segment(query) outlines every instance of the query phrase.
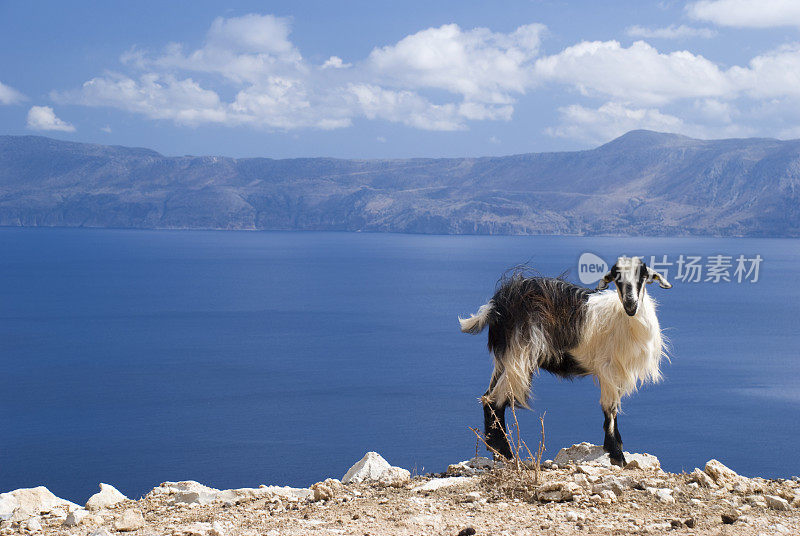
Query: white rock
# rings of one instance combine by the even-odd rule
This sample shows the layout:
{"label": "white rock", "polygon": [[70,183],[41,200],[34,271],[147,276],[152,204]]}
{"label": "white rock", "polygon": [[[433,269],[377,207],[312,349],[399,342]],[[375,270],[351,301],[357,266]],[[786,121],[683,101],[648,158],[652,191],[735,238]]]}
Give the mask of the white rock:
{"label": "white rock", "polygon": [[378,480],[378,485],[385,487],[401,487],[410,481],[411,477],[410,473],[408,470],[398,467],[393,466],[383,472]]}
{"label": "white rock", "polygon": [[93,518],[88,510],[81,508],[70,512],[63,523],[64,526],[70,527],[74,527],[80,525],[87,521],[93,520]]}
{"label": "white rock", "polygon": [[739,480],[739,475],[734,471],[715,459],[712,459],[707,462],[704,470],[714,481],[718,486],[731,486]]}
{"label": "white rock", "polygon": [[776,510],[782,511],[789,510],[790,506],[789,502],[782,498],[778,496],[770,495],[765,495],[764,498],[769,508]]}
{"label": "white rock", "polygon": [[718,486],[715,482],[707,473],[703,471],[696,467],[693,472],[689,476],[689,480],[696,483],[701,486],[711,488],[715,488]]}
{"label": "white rock", "polygon": [[658,499],[659,501],[667,503],[675,503],[675,500],[673,496],[673,490],[668,488],[659,488],[647,487],[646,491]]}
{"label": "white rock", "polygon": [[86,509],[91,510],[97,510],[112,507],[124,501],[128,498],[112,486],[104,483],[99,483],[100,491],[89,498],[86,504]]}
{"label": "white rock", "polygon": [[385,471],[391,467],[387,461],[376,452],[367,452],[362,459],[355,463],[346,473],[342,479],[343,484],[358,483],[366,481],[377,481]]}
{"label": "white rock", "polygon": [[576,473],[573,477],[573,481],[580,486],[585,489],[591,488],[591,484],[589,480],[585,474],[580,473]]}
{"label": "white rock", "polygon": [[470,483],[475,481],[477,477],[447,477],[434,479],[411,489],[416,492],[432,491],[447,487],[456,486]]}
{"label": "white rock", "polygon": [[447,473],[448,475],[457,476],[472,476],[484,472],[493,468],[495,464],[494,461],[486,457],[474,457],[474,458],[448,466]]}
{"label": "white rock", "polygon": [[89,536],[111,536],[111,534],[104,528],[98,528],[90,533]]}
{"label": "white rock", "polygon": [[617,496],[613,491],[609,490],[602,490],[599,495],[600,495],[601,499],[602,499],[611,503],[613,503],[617,501]]}
{"label": "white rock", "polygon": [[114,527],[116,531],[125,532],[135,531],[143,527],[145,523],[142,513],[137,510],[129,509],[117,516],[114,522]]}
{"label": "white rock", "polygon": [[170,495],[173,499],[176,503],[196,504],[206,505],[210,504],[216,500],[220,490],[206,486],[195,481],[182,481],[178,482],[164,482],[158,487],[153,489],[147,496]]}
{"label": "white rock", "polygon": [[473,502],[477,502],[481,499],[481,495],[480,492],[474,491],[466,494],[464,498],[464,502],[472,503]]}
{"label": "white rock", "polygon": [[574,482],[568,481],[555,481],[546,483],[539,487],[538,492],[538,499],[543,502],[561,502],[572,501],[575,495],[584,495],[584,489]]}
{"label": "white rock", "polygon": [[[592,463],[606,467],[617,467],[612,465],[609,454],[604,451],[602,446],[594,445],[587,442],[583,442],[567,448],[562,448],[554,459],[555,464],[563,466],[571,462],[578,464],[587,463]],[[636,462],[631,468],[648,469],[660,469],[660,462],[655,456],[648,454],[641,454],[624,452],[626,460],[629,464]]]}
{"label": "white rock", "polygon": [[296,501],[312,497],[315,493],[309,488],[294,488],[286,486],[262,486],[258,488],[242,488],[226,490],[220,490],[206,486],[195,481],[183,481],[181,482],[165,482],[148,493],[148,497],[167,495],[171,496],[175,502],[180,503],[206,505],[217,502],[230,505],[249,500],[278,497],[291,501]]}
{"label": "white rock", "polygon": [[565,517],[566,521],[570,522],[574,522],[578,521],[578,514],[574,511],[570,510],[565,513]]}
{"label": "white rock", "polygon": [[26,522],[25,526],[28,532],[42,532],[42,526],[40,521],[38,517],[32,517]]}
{"label": "white rock", "polygon": [[62,508],[70,512],[81,507],[76,504],[56,496],[43,486],[32,488],[22,488],[9,492],[0,494],[0,518],[10,518],[13,514],[15,510],[20,509],[20,512],[28,512],[28,517],[44,513],[48,513],[57,508]]}
{"label": "white rock", "polygon": [[342,490],[342,483],[337,479],[327,479],[324,481],[316,483],[309,488],[314,492],[313,499],[316,501],[326,501],[335,497],[338,492]]}

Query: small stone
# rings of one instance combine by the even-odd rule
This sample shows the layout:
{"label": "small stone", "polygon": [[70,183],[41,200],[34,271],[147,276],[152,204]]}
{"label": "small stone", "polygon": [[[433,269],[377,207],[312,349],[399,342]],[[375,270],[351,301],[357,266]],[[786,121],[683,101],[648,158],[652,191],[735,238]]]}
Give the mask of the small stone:
{"label": "small stone", "polygon": [[765,508],[768,506],[764,496],[758,495],[751,495],[744,498],[745,501],[752,506],[760,507]]}
{"label": "small stone", "polygon": [[143,527],[145,523],[142,513],[138,510],[129,509],[117,516],[114,522],[114,527],[116,531],[123,532],[135,531]]}
{"label": "small stone", "polygon": [[694,528],[696,525],[696,520],[694,517],[690,517],[683,521],[684,525],[689,528]]}
{"label": "small stone", "polygon": [[38,532],[42,531],[42,526],[40,521],[38,517],[33,517],[28,520],[25,526],[28,532]]}
{"label": "small stone", "polygon": [[732,524],[736,522],[739,518],[738,514],[734,512],[729,512],[731,513],[725,513],[721,514],[721,519],[723,524]]}
{"label": "small stone", "polygon": [[585,515],[576,512],[571,510],[570,510],[565,513],[565,517],[566,521],[571,522],[581,522],[585,521]]}
{"label": "small stone", "polygon": [[611,490],[602,490],[599,495],[604,502],[606,501],[609,503],[615,503],[617,500],[617,495]]}
{"label": "small stone", "polygon": [[698,468],[695,468],[693,472],[689,476],[690,482],[694,482],[703,487],[710,488],[716,488],[717,485],[713,479],[706,473]]}
{"label": "small stone", "polygon": [[655,497],[660,501],[666,503],[675,503],[675,500],[673,496],[673,490],[666,488],[659,488],[647,487],[646,491]]}
{"label": "small stone", "polygon": [[765,495],[764,498],[769,508],[776,510],[783,511],[791,509],[788,501],[780,497],[772,495]]}
{"label": "small stone", "polygon": [[712,459],[707,462],[704,470],[714,481],[717,485],[724,486],[729,484],[732,485],[741,477],[734,471],[715,459]]}
{"label": "small stone", "polygon": [[89,534],[89,536],[111,536],[111,534],[104,528],[98,528]]}
{"label": "small stone", "polygon": [[348,470],[342,479],[343,484],[360,483],[366,481],[377,481],[385,471],[391,467],[387,461],[376,452],[368,452]]}
{"label": "small stone", "polygon": [[385,487],[401,487],[410,481],[411,474],[408,470],[398,467],[390,467],[382,473],[378,480],[378,485]]}
{"label": "small stone", "polygon": [[574,496],[582,494],[583,490],[578,485],[573,482],[560,481],[550,482],[541,486],[538,491],[538,497],[541,502],[552,502],[569,501],[573,500]]}
{"label": "small stone", "polygon": [[93,519],[89,512],[85,509],[77,509],[67,515],[63,525],[69,527],[74,527],[82,524]]}
{"label": "small stone", "polygon": [[[584,442],[566,448],[562,448],[554,459],[555,464],[563,466],[570,462],[581,464],[584,463],[593,463],[614,470],[621,470],[618,466],[612,465],[610,459],[609,454],[600,446]],[[645,469],[660,469],[660,463],[656,457],[648,454],[638,454],[625,452],[626,461],[630,464],[636,461],[630,468]]]}
{"label": "small stone", "polygon": [[89,498],[86,504],[86,510],[98,510],[112,507],[126,500],[128,498],[112,486],[104,483],[99,484],[100,491]]}
{"label": "small stone", "polygon": [[581,473],[578,473],[573,476],[573,481],[578,485],[585,489],[591,489],[591,484],[588,479],[586,475]]}
{"label": "small stone", "polygon": [[472,536],[476,534],[476,530],[472,527],[468,527],[463,529],[458,533],[458,536]]}
{"label": "small stone", "polygon": [[437,490],[442,488],[466,484],[473,482],[475,482],[478,477],[447,477],[443,478],[436,478],[412,488],[412,491],[419,492],[424,492]]}
{"label": "small stone", "polygon": [[447,474],[451,476],[471,476],[482,473],[493,468],[496,465],[494,461],[486,457],[477,457],[460,462],[456,464],[448,465]]}
{"label": "small stone", "polygon": [[481,497],[481,496],[480,492],[475,491],[467,493],[464,497],[464,502],[470,503],[479,501]]}

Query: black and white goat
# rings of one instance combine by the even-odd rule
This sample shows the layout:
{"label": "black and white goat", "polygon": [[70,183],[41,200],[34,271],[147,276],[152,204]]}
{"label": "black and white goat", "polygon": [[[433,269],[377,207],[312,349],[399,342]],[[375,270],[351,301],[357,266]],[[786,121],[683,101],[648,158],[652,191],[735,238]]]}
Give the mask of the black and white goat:
{"label": "black and white goat", "polygon": [[[637,257],[620,257],[594,291],[559,279],[525,276],[518,272],[504,278],[492,299],[469,318],[459,320],[463,332],[476,334],[489,326],[488,347],[494,358],[494,369],[488,390],[481,399],[484,409],[484,424],[487,445],[509,459],[512,453],[505,435],[505,409],[509,405],[528,407],[532,375],[540,369],[565,377],[592,375],[598,379],[601,393],[600,402],[604,415],[604,447],[614,464],[625,466],[625,462],[617,419],[621,398],[631,393],[643,382],[660,380],[660,362],[666,351],[656,312],[656,304],[646,291],[645,284],[657,281],[662,288],[670,288],[671,284]],[[615,282],[616,292],[607,289],[610,282]]]}

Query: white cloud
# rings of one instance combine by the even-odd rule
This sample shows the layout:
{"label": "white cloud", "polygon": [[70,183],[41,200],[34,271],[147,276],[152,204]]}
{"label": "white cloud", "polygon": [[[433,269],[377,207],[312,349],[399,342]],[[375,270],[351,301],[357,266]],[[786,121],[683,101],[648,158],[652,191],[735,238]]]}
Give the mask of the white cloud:
{"label": "white cloud", "polygon": [[771,98],[787,96],[800,97],[800,42],[790,45],[786,45],[762,55],[754,57],[749,63],[747,67],[734,67],[730,69],[729,75],[739,88],[756,98]]}
{"label": "white cloud", "polygon": [[695,37],[708,39],[717,35],[717,31],[707,28],[697,28],[684,25],[671,25],[667,27],[655,28],[650,28],[634,25],[626,29],[626,34],[632,37],[664,39],[686,39]]}
{"label": "white cloud", "polygon": [[115,73],[110,73],[105,76],[94,78],[84,83],[80,90],[71,92],[55,92],[50,96],[57,102],[80,104],[90,106],[106,106],[141,114],[152,119],[168,119],[180,124],[193,125],[204,123],[224,123],[226,118],[226,111],[221,102],[219,97],[214,91],[205,89],[191,79],[180,80],[170,75],[161,75],[150,73],[143,75],[137,80]]}
{"label": "white cloud", "polygon": [[103,127],[102,126],[100,130],[107,133],[111,133],[112,132],[112,128],[108,125],[107,125]]}
{"label": "white cloud", "polygon": [[[531,82],[532,62],[538,53],[543,25],[524,25],[505,35],[480,28],[465,31],[453,24],[417,32],[392,45],[374,49],[368,57],[354,66],[333,55],[320,66],[308,63],[289,39],[289,20],[266,15],[249,15],[242,17],[215,19],[200,48],[187,51],[181,43],[171,43],[160,54],[134,49],[121,56],[123,64],[140,72],[136,74],[107,73],[87,81],[79,90],[51,93],[56,102],[113,107],[155,119],[165,119],[188,125],[211,123],[281,129],[314,128],[327,129],[349,127],[355,118],[380,119],[428,130],[464,130],[470,120],[510,120],[516,95],[524,94]],[[420,93],[431,89],[445,92],[436,103]],[[221,95],[233,89],[234,100],[225,101]]]}
{"label": "white cloud", "polygon": [[668,132],[679,132],[683,130],[684,124],[680,118],[662,113],[657,109],[649,108],[628,108],[621,104],[613,102],[608,102],[596,109],[589,108],[576,104],[560,108],[561,124],[557,127],[550,128],[547,132],[553,136],[580,140],[592,143],[602,143],[635,129],[645,129]]}
{"label": "white cloud", "polygon": [[150,56],[141,50],[132,50],[122,56],[122,62],[147,70],[181,70],[220,75],[236,83],[247,82],[254,83],[275,75],[289,73],[304,69],[300,52],[289,40],[290,26],[288,19],[265,15],[250,14],[240,17],[215,19],[206,35],[204,45],[200,48],[186,53],[181,43],[170,43],[161,55]]}
{"label": "white cloud", "polygon": [[29,111],[27,117],[27,128],[35,130],[74,132],[76,127],[58,118],[51,107],[45,106],[32,106]]}
{"label": "white cloud", "polygon": [[0,104],[6,105],[17,104],[27,99],[22,93],[11,87],[0,82]]}
{"label": "white cloud", "polygon": [[332,56],[327,60],[325,61],[321,67],[323,69],[329,69],[327,68],[337,69],[348,68],[353,65],[349,63],[344,63],[340,57],[336,56]]}
{"label": "white cloud", "polygon": [[763,28],[786,26],[800,26],[800,2],[793,0],[705,0],[687,5],[686,9],[689,16],[695,19],[711,22],[721,26]]}
{"label": "white cloud", "polygon": [[728,95],[734,90],[724,72],[715,64],[702,56],[686,51],[680,51],[664,54],[645,42],[639,40],[626,49],[618,41],[594,42],[580,42],[556,54],[539,59],[536,63],[536,72],[542,79],[570,84],[583,95],[608,97],[640,104],[662,104],[677,99]]}
{"label": "white cloud", "polygon": [[[753,128],[731,122],[729,117],[738,113],[724,103],[706,100],[701,102],[697,102],[693,113],[686,113],[692,120],[687,120],[676,115],[664,113],[656,108],[633,108],[617,102],[608,102],[596,108],[585,107],[577,104],[559,108],[560,122],[558,126],[545,129],[550,136],[579,140],[593,144],[604,143],[634,129],[643,129],[681,134],[705,139],[752,136],[756,132]],[[702,114],[709,113],[708,122],[697,122],[698,111]]]}
{"label": "white cloud", "polygon": [[365,117],[369,119],[383,119],[426,130],[454,131],[466,129],[465,125],[458,113],[456,105],[452,103],[436,106],[414,92],[389,90],[376,85],[362,84],[353,84],[348,89],[355,97],[357,102]]}
{"label": "white cloud", "polygon": [[719,99],[703,99],[694,102],[694,109],[705,119],[716,123],[729,124],[733,121],[733,117],[739,114],[731,103],[718,100]]}
{"label": "white cloud", "polygon": [[522,94],[531,84],[531,69],[538,54],[544,26],[537,24],[521,26],[510,34],[494,33],[484,27],[465,31],[453,23],[436,28],[430,28],[404,38],[396,44],[374,49],[367,60],[367,67],[386,83],[401,87],[442,89],[463,96],[467,101],[497,104],[508,104],[512,102],[512,94]]}
{"label": "white cloud", "polygon": [[[791,111],[800,105],[800,44],[788,45],[755,57],[746,65],[725,68],[701,55],[685,50],[666,53],[641,40],[626,47],[615,41],[580,42],[544,57],[540,50],[545,27],[538,24],[523,25],[505,34],[484,28],[463,29],[454,24],[425,29],[387,45],[374,48],[365,58],[348,63],[335,55],[318,64],[305,59],[290,39],[290,20],[268,15],[250,15],[215,19],[198,49],[174,42],[158,52],[131,50],[123,56],[121,72],[97,75],[75,90],[50,93],[55,102],[115,108],[156,120],[166,120],[185,125],[212,124],[281,130],[346,128],[361,118],[393,122],[419,129],[447,131],[464,130],[474,121],[507,121],[513,118],[517,99],[535,92],[571,92],[574,104],[560,108],[560,122],[548,131],[555,136],[597,140],[635,128],[673,130],[691,134],[744,132],[748,127],[734,125],[734,121],[756,121],[758,117],[781,117],[779,110]],[[674,25],[664,28],[629,27],[628,34],[662,38],[708,37],[713,30]],[[775,103],[769,107],[756,106],[767,99]],[[778,128],[791,126],[785,119]]]}

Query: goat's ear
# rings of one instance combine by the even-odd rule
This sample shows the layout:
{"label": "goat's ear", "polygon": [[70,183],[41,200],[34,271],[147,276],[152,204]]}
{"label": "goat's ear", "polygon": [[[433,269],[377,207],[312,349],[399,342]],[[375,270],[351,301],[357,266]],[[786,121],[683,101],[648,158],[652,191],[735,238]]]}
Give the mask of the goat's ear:
{"label": "goat's ear", "polygon": [[670,283],[660,274],[652,269],[648,267],[647,270],[648,274],[647,283],[652,283],[653,281],[657,281],[660,287],[664,289],[668,289],[672,287],[671,283]]}
{"label": "goat's ear", "polygon": [[613,281],[614,277],[613,278],[612,272],[608,272],[599,282],[596,288],[598,290],[603,290],[607,289],[610,282]]}

